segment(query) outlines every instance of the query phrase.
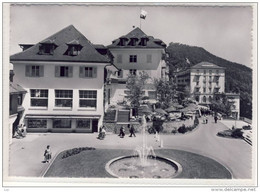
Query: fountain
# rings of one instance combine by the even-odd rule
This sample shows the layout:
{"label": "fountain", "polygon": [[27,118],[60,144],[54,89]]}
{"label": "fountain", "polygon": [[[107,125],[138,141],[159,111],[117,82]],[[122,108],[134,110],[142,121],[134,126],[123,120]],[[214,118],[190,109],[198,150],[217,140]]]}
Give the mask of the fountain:
{"label": "fountain", "polygon": [[170,159],[164,157],[156,156],[152,146],[147,146],[147,139],[146,130],[147,126],[145,116],[143,116],[141,120],[142,134],[142,146],[138,147],[134,150],[134,154],[130,156],[126,156],[118,157],[109,161],[106,165],[106,169],[108,173],[115,177],[126,178],[173,178],[177,176],[182,170],[182,168],[180,164]]}

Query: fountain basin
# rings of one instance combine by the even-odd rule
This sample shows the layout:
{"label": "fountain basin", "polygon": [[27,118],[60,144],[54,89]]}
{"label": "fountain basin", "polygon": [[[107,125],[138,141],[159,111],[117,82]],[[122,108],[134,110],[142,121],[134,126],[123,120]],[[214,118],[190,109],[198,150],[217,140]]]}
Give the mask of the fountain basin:
{"label": "fountain basin", "polygon": [[137,156],[122,156],[111,160],[106,164],[105,168],[107,172],[111,175],[115,177],[122,178],[174,178],[179,175],[182,171],[182,167],[179,163],[168,158],[157,156],[149,156],[146,163],[145,164],[141,163],[139,157]]}

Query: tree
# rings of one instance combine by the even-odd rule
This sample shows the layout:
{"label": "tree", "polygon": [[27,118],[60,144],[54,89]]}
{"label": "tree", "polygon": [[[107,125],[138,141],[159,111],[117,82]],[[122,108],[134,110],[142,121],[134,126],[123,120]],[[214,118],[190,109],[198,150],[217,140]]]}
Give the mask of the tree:
{"label": "tree", "polygon": [[163,106],[168,107],[172,101],[173,101],[176,94],[176,84],[171,81],[166,81],[163,79],[156,79],[155,78],[154,83],[156,89],[158,102]]}
{"label": "tree", "polygon": [[131,107],[135,109],[138,116],[138,109],[140,106],[140,102],[143,96],[144,92],[143,90],[147,80],[150,78],[148,74],[145,72],[143,71],[138,74],[140,75],[132,75],[134,74],[129,75],[127,79],[126,88],[129,89],[129,93],[130,92],[128,96],[129,102],[130,100]]}
{"label": "tree", "polygon": [[231,108],[232,104],[229,102],[227,97],[225,93],[220,93],[222,94],[214,94],[212,103],[211,107],[211,111],[212,109],[213,111],[225,114],[226,116],[230,116],[231,114]]}

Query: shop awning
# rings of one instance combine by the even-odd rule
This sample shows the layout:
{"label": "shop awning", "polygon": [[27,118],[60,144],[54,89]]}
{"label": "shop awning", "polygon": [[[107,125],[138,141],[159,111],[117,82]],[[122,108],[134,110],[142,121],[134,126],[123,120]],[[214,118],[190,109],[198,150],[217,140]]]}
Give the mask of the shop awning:
{"label": "shop awning", "polygon": [[27,118],[34,118],[47,119],[45,118],[50,119],[98,119],[102,116],[100,115],[83,115],[85,116],[81,115],[83,116],[79,115],[38,115],[32,114],[28,114],[24,117]]}

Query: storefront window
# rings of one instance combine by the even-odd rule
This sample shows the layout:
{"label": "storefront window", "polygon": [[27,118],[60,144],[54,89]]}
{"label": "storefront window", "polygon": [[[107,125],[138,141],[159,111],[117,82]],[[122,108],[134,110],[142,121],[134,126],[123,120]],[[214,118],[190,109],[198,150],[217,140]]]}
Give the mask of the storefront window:
{"label": "storefront window", "polygon": [[28,119],[28,128],[47,128],[47,120],[45,119]]}
{"label": "storefront window", "polygon": [[71,120],[69,119],[54,119],[53,122],[53,128],[71,128]]}
{"label": "storefront window", "polygon": [[90,129],[90,120],[80,119],[78,119],[77,122],[76,126],[77,124],[77,128],[83,128]]}

